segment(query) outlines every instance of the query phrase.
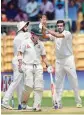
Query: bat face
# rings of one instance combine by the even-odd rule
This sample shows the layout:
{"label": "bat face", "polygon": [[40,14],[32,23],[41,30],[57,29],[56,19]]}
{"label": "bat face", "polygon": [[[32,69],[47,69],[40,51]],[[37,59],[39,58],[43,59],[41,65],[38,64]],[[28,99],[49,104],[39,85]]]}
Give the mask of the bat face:
{"label": "bat face", "polygon": [[54,108],[55,109],[59,108],[58,107],[57,99],[55,86],[54,81],[53,83],[52,73],[50,74],[51,80],[51,87],[52,99],[53,104]]}
{"label": "bat face", "polygon": [[55,87],[53,82],[51,85],[52,96],[54,93]]}

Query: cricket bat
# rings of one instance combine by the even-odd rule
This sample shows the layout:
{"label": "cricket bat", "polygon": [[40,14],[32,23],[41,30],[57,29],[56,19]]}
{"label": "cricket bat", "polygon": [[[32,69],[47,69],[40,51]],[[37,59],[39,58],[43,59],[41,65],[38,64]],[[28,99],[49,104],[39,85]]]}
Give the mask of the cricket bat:
{"label": "cricket bat", "polygon": [[57,98],[55,85],[53,80],[52,73],[50,73],[51,86],[52,99],[53,104],[55,109],[59,108],[58,107]]}

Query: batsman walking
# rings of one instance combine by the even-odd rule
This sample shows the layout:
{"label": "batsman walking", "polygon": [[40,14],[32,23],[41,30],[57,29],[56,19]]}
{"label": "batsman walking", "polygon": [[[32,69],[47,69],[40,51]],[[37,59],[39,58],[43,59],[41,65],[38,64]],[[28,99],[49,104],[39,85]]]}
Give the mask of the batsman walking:
{"label": "batsman walking", "polygon": [[34,101],[33,108],[31,108],[35,111],[41,111],[41,104],[43,91],[44,87],[43,72],[43,68],[41,62],[41,56],[42,58],[42,59],[47,66],[49,68],[50,68],[46,58],[46,54],[45,50],[44,45],[40,40],[39,42],[39,36],[42,36],[42,33],[41,35],[39,34],[37,29],[32,29],[31,32],[31,40],[26,39],[21,45],[19,50],[17,51],[19,52],[18,55],[18,56],[22,57],[22,63],[21,68],[23,68],[23,72],[25,73],[24,80],[24,88],[22,98],[22,105],[23,109],[27,109],[27,103],[30,95],[33,90],[34,92]]}

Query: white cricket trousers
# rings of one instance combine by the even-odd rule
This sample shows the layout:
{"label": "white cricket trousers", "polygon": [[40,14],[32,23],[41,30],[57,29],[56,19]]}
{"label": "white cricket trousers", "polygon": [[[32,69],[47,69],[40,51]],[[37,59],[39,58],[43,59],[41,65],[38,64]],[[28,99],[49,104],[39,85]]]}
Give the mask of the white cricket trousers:
{"label": "white cricket trousers", "polygon": [[25,85],[34,89],[34,102],[33,107],[36,108],[39,106],[41,106],[42,96],[44,87],[43,72],[43,68],[41,64],[33,64],[27,65],[23,64],[24,72],[25,73],[24,80],[24,85]]}
{"label": "white cricket trousers", "polygon": [[17,88],[18,102],[20,105],[21,103],[21,99],[23,88],[23,73],[20,73],[18,70],[18,63],[17,56],[15,56],[12,61],[13,69],[13,76],[14,74],[13,78],[14,78],[12,83],[10,85],[4,96],[3,101],[3,103],[5,103],[9,104],[9,102],[12,96],[15,89]]}
{"label": "white cricket trousers", "polygon": [[76,71],[74,59],[74,56],[73,55],[66,58],[62,59],[57,59],[56,62],[56,89],[58,101],[58,103],[61,103],[62,94],[64,85],[64,81],[66,74],[68,78],[70,82],[70,83],[75,95],[75,99],[76,103],[82,103],[81,100],[80,96],[79,96],[78,81]]}

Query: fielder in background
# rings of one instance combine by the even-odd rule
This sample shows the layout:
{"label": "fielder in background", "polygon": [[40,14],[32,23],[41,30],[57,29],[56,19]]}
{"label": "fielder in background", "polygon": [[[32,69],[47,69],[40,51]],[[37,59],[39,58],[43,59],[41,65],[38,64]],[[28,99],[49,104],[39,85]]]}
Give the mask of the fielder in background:
{"label": "fielder in background", "polygon": [[44,45],[40,40],[39,42],[39,36],[40,36],[43,34],[39,35],[39,34],[37,29],[32,29],[31,32],[31,40],[27,39],[21,44],[18,55],[22,57],[23,57],[22,62],[22,67],[20,68],[23,68],[23,72],[25,73],[24,80],[24,87],[25,87],[23,92],[22,101],[22,106],[24,110],[27,106],[27,103],[30,95],[33,90],[34,92],[34,99],[33,110],[36,111],[41,111],[41,105],[43,90],[44,86],[43,75],[43,68],[41,62],[41,56],[42,58],[42,59],[47,66],[49,69],[50,67],[49,71],[51,71],[51,66],[49,66],[49,65],[46,58],[46,54],[45,50]]}
{"label": "fielder in background", "polygon": [[6,92],[4,97],[3,100],[2,106],[5,108],[9,109],[13,109],[9,104],[9,100],[10,100],[15,89],[17,89],[18,101],[19,104],[18,109],[21,109],[21,99],[23,87],[23,76],[24,76],[23,72],[19,71],[18,66],[18,57],[17,56],[18,52],[18,48],[19,48],[21,43],[26,39],[30,39],[30,35],[31,35],[28,31],[27,33],[28,29],[29,22],[26,22],[22,21],[17,24],[18,31],[17,29],[17,34],[14,39],[13,43],[14,47],[14,57],[12,61],[13,69],[13,74],[14,78],[13,76],[14,79],[12,83],[10,85],[7,91]]}
{"label": "fielder in background", "polygon": [[[65,28],[65,22],[62,20],[58,20],[56,24],[58,32],[57,32],[50,30],[47,28],[46,27],[44,23],[46,19],[45,17],[45,19],[41,19],[41,24],[38,26],[41,28],[43,28],[43,33],[46,38],[49,38],[55,42],[56,46],[56,89],[58,101],[58,104],[59,108],[62,108],[62,104],[61,101],[63,89],[65,76],[67,75],[68,78],[70,82],[73,89],[75,95],[76,107],[81,108],[82,106],[82,102],[79,94],[78,81],[77,77],[75,64],[74,59],[72,48],[72,34],[68,31],[67,31],[63,28]],[[49,34],[46,34],[46,30],[47,32]]]}

